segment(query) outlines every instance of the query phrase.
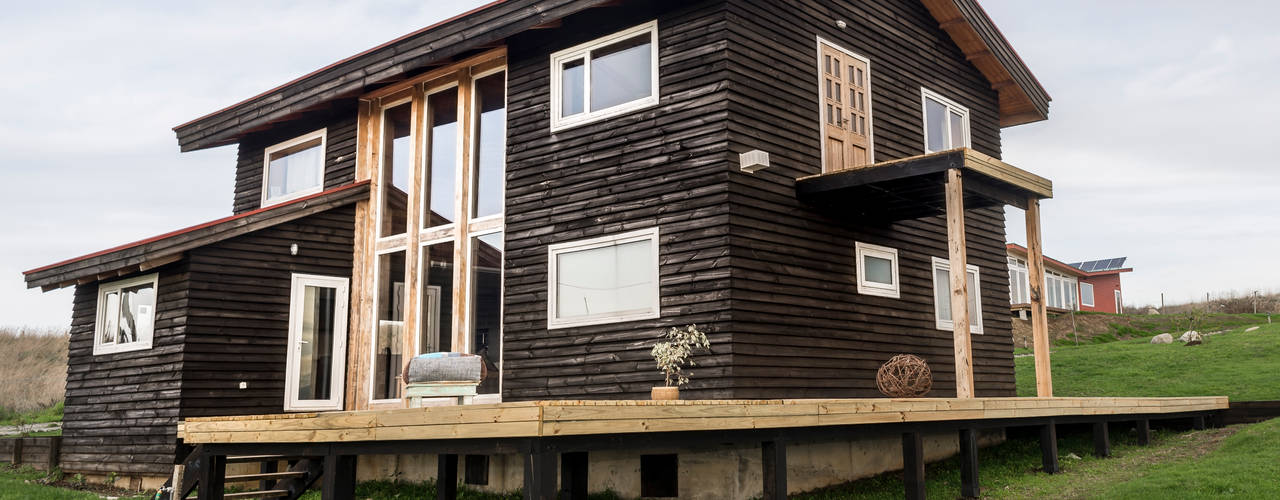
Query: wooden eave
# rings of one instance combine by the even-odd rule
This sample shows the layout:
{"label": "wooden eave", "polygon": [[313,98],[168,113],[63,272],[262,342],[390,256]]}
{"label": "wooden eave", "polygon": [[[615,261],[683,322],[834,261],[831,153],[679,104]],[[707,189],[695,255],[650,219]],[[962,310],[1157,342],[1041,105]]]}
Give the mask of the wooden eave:
{"label": "wooden eave", "polygon": [[180,260],[186,251],[339,207],[349,205],[368,198],[370,194],[369,181],[362,181],[283,203],[197,225],[23,272],[28,288],[40,287],[45,291],[112,278],[155,268]]}
{"label": "wooden eave", "polygon": [[341,99],[353,99],[379,86],[399,81],[473,51],[495,47],[508,37],[527,30],[548,28],[564,17],[591,8],[615,4],[617,0],[500,0],[401,37],[325,67],[246,100],[174,128],[181,150],[186,152],[235,143],[247,133],[268,128],[273,124],[297,118],[305,113],[325,108],[330,102]]}
{"label": "wooden eave", "polygon": [[987,79],[998,95],[1001,127],[1008,127],[1047,119],[1051,98],[976,0],[923,0],[923,4],[927,7],[942,28],[964,53],[966,57]]}
{"label": "wooden eave", "polygon": [[959,148],[945,151],[895,160],[797,179],[796,186],[797,196],[806,203],[840,213],[842,217],[862,217],[885,221],[903,220],[945,214],[944,186],[948,169],[959,168],[964,174],[965,209],[1010,205],[1025,209],[1028,199],[1052,198],[1052,181],[968,148]]}

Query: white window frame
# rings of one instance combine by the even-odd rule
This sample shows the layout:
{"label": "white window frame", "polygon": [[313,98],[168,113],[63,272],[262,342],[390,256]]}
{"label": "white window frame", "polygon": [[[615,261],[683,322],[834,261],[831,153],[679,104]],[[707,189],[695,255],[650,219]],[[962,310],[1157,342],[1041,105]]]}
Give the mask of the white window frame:
{"label": "white window frame", "polygon": [[[643,24],[553,53],[550,58],[551,96],[550,128],[552,133],[656,105],[659,101],[658,27],[656,19]],[[650,74],[651,92],[649,96],[600,110],[590,110],[591,92],[591,65],[590,52],[617,42],[634,37],[647,32],[651,35]],[[582,58],[584,67],[583,112],[567,117],[562,116],[562,64]]]}
{"label": "white window frame", "polygon": [[1122,297],[1121,290],[1117,290],[1113,290],[1115,306],[1115,310],[1116,314],[1123,314]]}
{"label": "white window frame", "polygon": [[[288,353],[286,359],[285,392],[284,411],[342,410],[345,390],[346,344],[347,340],[350,279],[345,277],[292,273],[291,284],[288,343]],[[333,288],[337,290],[334,324],[334,343],[331,363],[330,398],[323,400],[298,400],[297,395],[297,383],[298,357],[293,354],[295,348],[300,348],[303,313],[306,286]]]}
{"label": "white window frame", "polygon": [[929,133],[927,107],[927,100],[932,99],[941,103],[947,108],[947,115],[944,120],[944,139],[949,142],[951,138],[950,112],[955,112],[962,115],[965,130],[963,136],[964,142],[962,146],[953,144],[939,151],[962,147],[971,148],[971,130],[969,109],[925,87],[921,87],[921,99],[922,121],[924,136],[923,150],[926,154],[938,152],[929,150]]}
{"label": "white window frame", "polygon": [[[1094,292],[1095,288],[1093,284],[1081,281],[1079,282],[1080,292],[1080,306],[1095,307],[1095,303]],[[1087,303],[1085,300],[1084,286],[1088,286],[1089,293],[1088,294],[1089,299]]]}
{"label": "white window frame", "polygon": [[[892,298],[900,298],[899,263],[897,249],[855,241],[856,272],[857,276],[857,289],[860,294]],[[877,282],[865,280],[865,259],[868,256],[889,260],[891,264],[891,278],[893,283],[889,285]]]}
{"label": "white window frame", "polygon": [[[261,206],[265,207],[286,202],[323,191],[326,171],[327,141],[327,128],[323,128],[283,142],[276,144],[265,149],[263,156],[263,164]],[[269,176],[271,155],[275,152],[314,140],[320,138],[320,182],[318,186],[283,195],[273,198],[269,198],[269,187],[270,181]]]}
{"label": "white window frame", "polygon": [[1010,300],[1011,304],[1019,304],[1030,303],[1029,294],[1029,269],[1026,262],[1022,259],[1011,256],[1007,258],[1010,275]]}
{"label": "white window frame", "polygon": [[[554,329],[660,318],[659,227],[652,228],[584,240],[548,245],[548,292],[547,329]],[[563,253],[570,253],[635,242],[649,239],[651,243],[650,268],[653,286],[650,305],[647,309],[638,311],[612,312],[565,319],[557,318],[557,257]]]}
{"label": "white window frame", "polygon": [[[950,271],[950,260],[933,257],[930,274],[934,287],[935,316],[936,328],[940,330],[953,331],[953,320],[942,320],[941,315],[941,306],[937,300],[937,290],[941,289],[949,291],[946,295],[950,298],[950,283],[949,279],[944,283],[938,283],[937,276],[937,270]],[[966,270],[974,275],[973,286],[969,291],[970,296],[974,297],[977,320],[976,324],[970,326],[970,333],[975,334],[984,334],[983,326],[980,273],[980,267],[970,264],[966,266]]]}
{"label": "white window frame", "polygon": [[[159,291],[158,284],[158,272],[146,275],[105,283],[99,285],[95,315],[93,354],[97,355],[146,350],[152,348],[156,320],[158,316]],[[155,303],[151,304],[151,332],[138,332],[138,341],[121,345],[115,342],[107,344],[102,342],[102,333],[105,323],[105,296],[111,292],[118,292],[122,289],[146,283],[151,283]]]}

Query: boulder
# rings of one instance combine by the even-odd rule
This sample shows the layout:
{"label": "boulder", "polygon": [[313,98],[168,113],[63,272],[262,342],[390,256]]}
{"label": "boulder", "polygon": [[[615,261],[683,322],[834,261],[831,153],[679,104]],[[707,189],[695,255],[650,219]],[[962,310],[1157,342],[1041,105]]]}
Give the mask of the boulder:
{"label": "boulder", "polygon": [[1170,344],[1174,341],[1172,335],[1168,333],[1165,333],[1154,336],[1151,340],[1151,344]]}
{"label": "boulder", "polygon": [[1202,339],[1201,334],[1196,331],[1192,330],[1190,331],[1186,331],[1177,339],[1181,342],[1189,342],[1193,340],[1197,340],[1197,341]]}

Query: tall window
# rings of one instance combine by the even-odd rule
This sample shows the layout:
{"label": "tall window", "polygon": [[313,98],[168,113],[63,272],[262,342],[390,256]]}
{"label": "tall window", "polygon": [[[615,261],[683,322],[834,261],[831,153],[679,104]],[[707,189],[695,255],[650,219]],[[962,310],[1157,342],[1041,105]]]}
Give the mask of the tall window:
{"label": "tall window", "polygon": [[855,54],[825,40],[818,38],[819,101],[822,119],[823,166],[825,173],[866,165],[873,162],[870,61],[865,57]]}
{"label": "tall window", "polygon": [[1079,282],[1080,292],[1080,304],[1084,306],[1093,307],[1095,306],[1094,293],[1094,287],[1092,283]]}
{"label": "tall window", "polygon": [[548,328],[556,328],[647,319],[659,317],[658,258],[658,228],[651,229],[549,246],[548,279]]}
{"label": "tall window", "polygon": [[658,103],[658,33],[657,20],[551,54],[551,130],[555,131],[648,107]]}
{"label": "tall window", "polygon": [[1046,280],[1045,289],[1047,306],[1062,309],[1072,310],[1076,309],[1076,286],[1077,282],[1075,278],[1050,271],[1046,273]]}
{"label": "tall window", "polygon": [[446,351],[479,354],[484,358],[489,376],[479,387],[480,394],[499,394],[501,378],[501,309],[504,232],[506,101],[505,57],[497,51],[419,77],[411,82],[367,96],[379,123],[369,125],[379,133],[377,158],[381,161],[375,180],[380,187],[377,205],[375,253],[376,305],[369,379],[370,403],[393,403],[401,397],[400,370],[410,357],[420,353]]}
{"label": "tall window", "polygon": [[93,351],[94,355],[149,349],[152,345],[155,321],[158,274],[153,274],[107,283],[100,284],[98,294],[94,346]]}
{"label": "tall window", "polygon": [[924,121],[925,152],[929,153],[962,147],[971,147],[969,128],[969,110],[965,107],[958,104],[932,91],[922,88],[922,102]]}
{"label": "tall window", "polygon": [[1030,303],[1030,296],[1028,288],[1029,281],[1027,264],[1024,260],[1012,257],[1008,257],[1009,278],[1010,290],[1010,304],[1026,304]]}
{"label": "tall window", "polygon": [[[936,327],[941,330],[953,330],[950,277],[950,264],[948,260],[936,257],[932,259]],[[983,334],[983,326],[981,310],[981,293],[978,266],[968,265],[967,270],[968,304],[968,314],[971,334]]]}
{"label": "tall window", "polygon": [[265,206],[286,201],[319,192],[323,189],[326,129],[322,129],[269,147],[264,152],[264,161],[262,205]]}

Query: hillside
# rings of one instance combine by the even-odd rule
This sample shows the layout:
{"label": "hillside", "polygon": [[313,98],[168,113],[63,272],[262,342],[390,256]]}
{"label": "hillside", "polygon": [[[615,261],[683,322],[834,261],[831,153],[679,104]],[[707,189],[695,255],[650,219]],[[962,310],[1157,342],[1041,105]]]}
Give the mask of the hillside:
{"label": "hillside", "polygon": [[[1205,314],[1187,313],[1154,315],[1138,314],[1118,314],[1091,312],[1077,312],[1073,315],[1065,314],[1051,316],[1049,320],[1050,339],[1056,345],[1120,340],[1142,337],[1146,338],[1161,333],[1173,333],[1175,338],[1188,329],[1209,332],[1268,323],[1268,314],[1227,314],[1223,313]],[[1014,318],[1013,323],[1015,348],[1030,349],[1032,345],[1030,321]]]}
{"label": "hillside", "polygon": [[0,377],[5,383],[0,385],[0,420],[7,420],[17,413],[27,413],[53,406],[62,401],[65,387],[68,338],[65,332],[37,331],[4,328],[0,330]]}

